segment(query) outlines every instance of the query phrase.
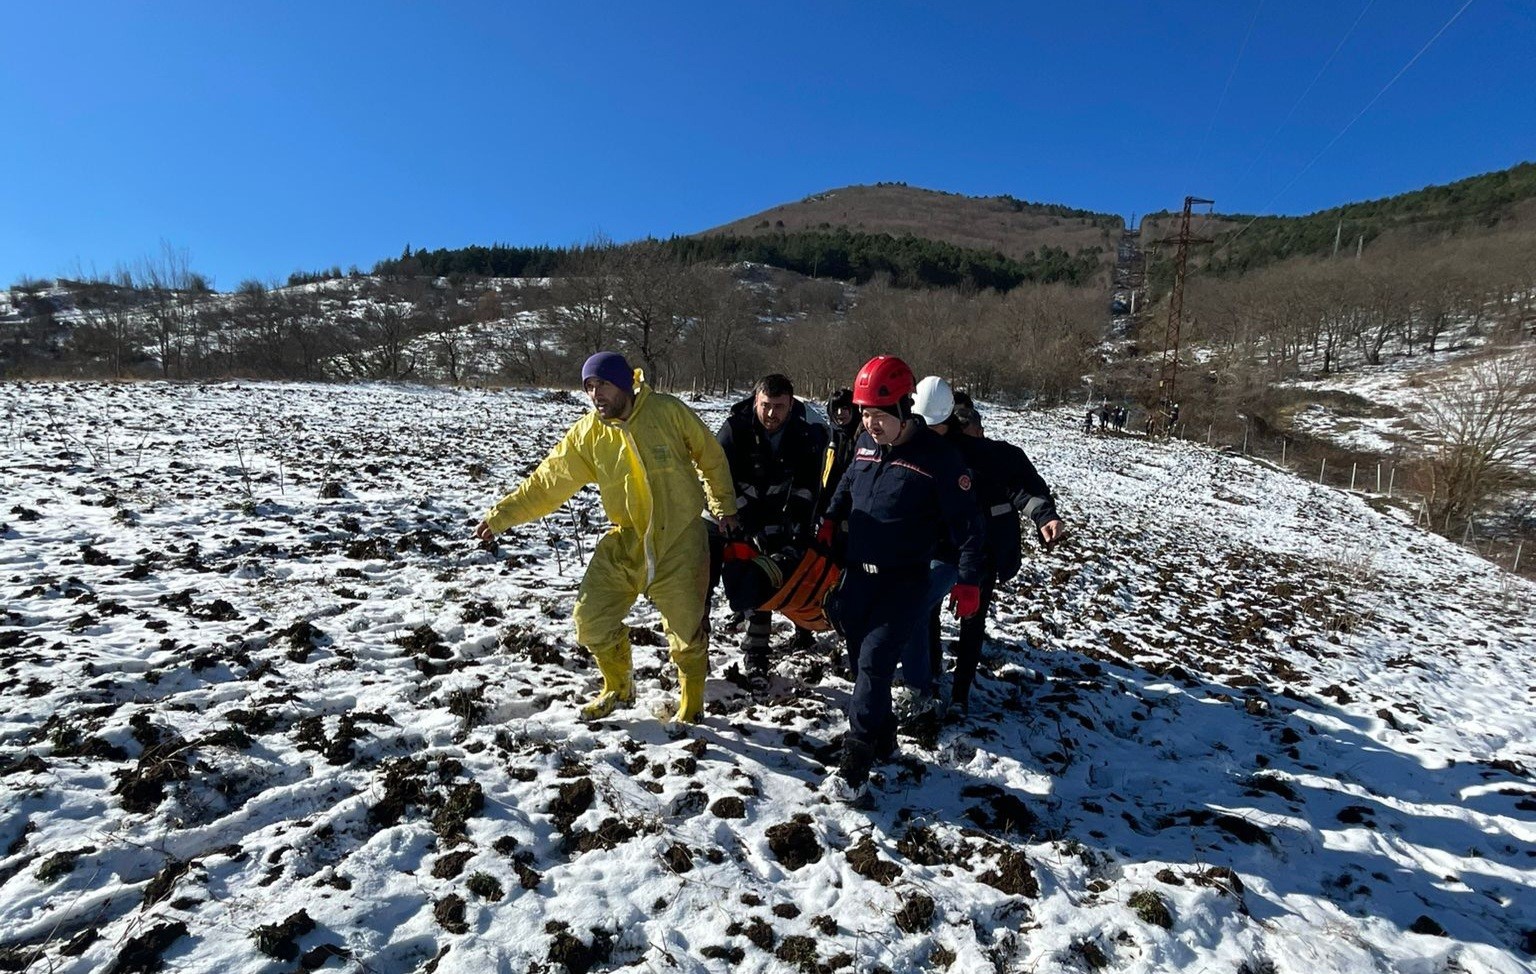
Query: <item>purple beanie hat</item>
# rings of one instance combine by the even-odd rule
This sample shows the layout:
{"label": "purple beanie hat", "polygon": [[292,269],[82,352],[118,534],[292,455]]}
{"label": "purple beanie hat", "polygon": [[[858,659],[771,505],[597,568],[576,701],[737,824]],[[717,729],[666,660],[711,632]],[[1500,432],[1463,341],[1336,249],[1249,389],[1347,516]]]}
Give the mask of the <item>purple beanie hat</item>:
{"label": "purple beanie hat", "polygon": [[609,351],[603,351],[590,356],[584,364],[581,372],[583,385],[593,377],[605,380],[626,391],[634,391],[634,375],[633,370],[621,354]]}

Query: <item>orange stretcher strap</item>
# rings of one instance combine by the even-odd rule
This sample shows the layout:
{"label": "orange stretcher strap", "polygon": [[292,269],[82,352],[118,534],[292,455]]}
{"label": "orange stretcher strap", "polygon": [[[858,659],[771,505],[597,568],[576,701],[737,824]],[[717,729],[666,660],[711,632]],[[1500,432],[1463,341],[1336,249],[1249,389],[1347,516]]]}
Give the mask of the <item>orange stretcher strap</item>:
{"label": "orange stretcher strap", "polygon": [[825,631],[833,628],[825,613],[826,596],[839,580],[841,570],[824,549],[814,543],[806,552],[793,572],[773,596],[760,607],[764,610],[779,612],[798,626],[813,631]]}

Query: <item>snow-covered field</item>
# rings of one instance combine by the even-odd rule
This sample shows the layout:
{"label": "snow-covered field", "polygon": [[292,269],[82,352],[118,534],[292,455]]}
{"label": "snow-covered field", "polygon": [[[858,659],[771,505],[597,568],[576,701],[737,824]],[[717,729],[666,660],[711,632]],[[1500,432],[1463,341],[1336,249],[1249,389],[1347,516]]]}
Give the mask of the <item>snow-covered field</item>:
{"label": "snow-covered field", "polygon": [[[1353,497],[1190,444],[1079,435],[1077,415],[987,411],[990,432],[1024,445],[1056,488],[1074,535],[1051,553],[1034,552],[999,600],[970,721],[903,743],[903,757],[881,767],[875,812],[825,804],[814,793],[834,752],[848,686],[834,665],[835,641],[779,658],[773,693],[755,700],[735,686],[735,637],[717,637],[706,722],[681,741],[667,738],[651,713],[674,692],[654,611],[636,607],[637,707],[591,725],[576,715],[598,677],[569,631],[574,587],[603,520],[593,492],[484,551],[469,536],[477,516],[537,460],[584,406],[570,393],[451,390],[373,385],[5,385],[0,475],[0,970],[365,971],[847,971],[1510,972],[1530,970],[1536,943],[1536,588]],[[697,404],[715,426],[727,402]]]}

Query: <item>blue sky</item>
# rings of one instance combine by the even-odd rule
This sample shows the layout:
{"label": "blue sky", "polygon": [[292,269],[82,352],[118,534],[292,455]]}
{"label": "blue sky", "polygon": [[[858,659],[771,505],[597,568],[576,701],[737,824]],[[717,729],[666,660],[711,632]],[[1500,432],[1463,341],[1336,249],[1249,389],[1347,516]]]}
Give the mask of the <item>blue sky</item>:
{"label": "blue sky", "polygon": [[[553,244],[694,232],[827,188],[885,180],[976,195],[1002,194],[1128,215],[1178,206],[1187,193],[1216,199],[1218,211],[1300,213],[1440,183],[1536,159],[1536,5],[1509,0],[1393,0],[1067,3],[506,3],[50,2],[8,5],[0,81],[5,146],[0,161],[0,281],[108,270],[173,245],[222,289],[311,268],[370,264],[403,249],[484,243]],[[1454,21],[1384,94],[1382,90],[1454,16]]]}

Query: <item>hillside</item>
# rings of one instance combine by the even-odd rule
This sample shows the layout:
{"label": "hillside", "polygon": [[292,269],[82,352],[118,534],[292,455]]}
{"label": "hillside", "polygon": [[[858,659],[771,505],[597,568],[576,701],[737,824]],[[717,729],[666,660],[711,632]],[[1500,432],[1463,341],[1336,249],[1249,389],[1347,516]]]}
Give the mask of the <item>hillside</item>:
{"label": "hillside", "polygon": [[[603,518],[592,491],[487,551],[470,540],[472,520],[535,462],[584,407],[569,393],[459,391],[392,385],[6,383],[8,501],[0,541],[11,591],[0,624],[0,968],[27,971],[294,969],[397,971],[1127,971],[1311,974],[1385,969],[1516,974],[1536,955],[1536,662],[1536,588],[1407,523],[1390,508],[1192,444],[1076,435],[1076,414],[1021,413],[984,403],[990,433],[1024,444],[1055,488],[1073,535],[1000,592],[970,720],[902,742],[904,757],[882,766],[874,812],[825,804],[813,793],[834,751],[849,687],[829,635],[815,651],[781,656],[772,693],[753,700],[731,681],[740,655],[729,637],[716,642],[706,721],[683,740],[668,740],[650,714],[674,692],[653,610],[635,609],[638,706],[591,725],[576,716],[597,675],[569,632],[575,587]],[[728,402],[696,404],[714,426]]]}
{"label": "hillside", "polygon": [[1124,221],[1121,217],[1047,204],[1028,203],[1008,196],[972,197],[890,183],[830,189],[702,232],[698,236],[718,235],[745,236],[844,228],[855,231],[907,235],[941,241],[969,249],[996,251],[1017,260],[1026,260],[1041,247],[1057,247],[1071,254],[1090,248],[1102,248],[1105,262],[1110,261]]}
{"label": "hillside", "polygon": [[[1325,256],[1332,253],[1336,238],[1345,252],[1386,242],[1406,247],[1456,235],[1476,237],[1493,232],[1536,229],[1536,163],[1526,162],[1506,169],[1383,198],[1350,203],[1298,217],[1221,213],[1201,214],[1194,223],[1195,234],[1212,242],[1193,251],[1197,266],[1221,273],[1249,271],[1286,258]],[[1143,241],[1148,243],[1176,236],[1180,214],[1166,211],[1147,215],[1142,222]],[[1172,247],[1165,245],[1159,252],[1162,264],[1171,259]]]}

